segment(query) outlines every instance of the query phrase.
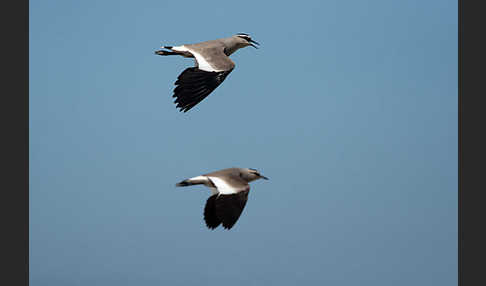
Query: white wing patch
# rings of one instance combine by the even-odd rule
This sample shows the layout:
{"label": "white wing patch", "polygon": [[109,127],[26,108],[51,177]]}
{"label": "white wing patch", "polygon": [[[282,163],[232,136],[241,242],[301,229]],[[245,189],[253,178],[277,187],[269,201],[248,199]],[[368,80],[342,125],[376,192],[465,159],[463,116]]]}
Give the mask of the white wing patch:
{"label": "white wing patch", "polygon": [[214,195],[219,193],[217,189],[212,187],[210,187],[211,193],[211,195]]}
{"label": "white wing patch", "polygon": [[172,47],[172,50],[176,51],[185,52],[189,52],[195,56],[196,62],[197,67],[202,70],[212,72],[216,71],[220,71],[213,68],[206,60],[203,56],[196,52],[189,49],[183,45],[181,46]]}
{"label": "white wing patch", "polygon": [[237,189],[233,187],[228,184],[223,180],[217,177],[209,177],[211,176],[207,177],[213,182],[216,187],[217,191],[221,194],[233,194],[237,193]]}
{"label": "white wing patch", "polygon": [[185,52],[190,51],[183,45],[181,46],[175,46],[171,48],[172,50],[181,52]]}
{"label": "white wing patch", "polygon": [[208,178],[204,176],[195,176],[197,177],[189,178],[187,181],[195,183],[204,183],[208,182]]}

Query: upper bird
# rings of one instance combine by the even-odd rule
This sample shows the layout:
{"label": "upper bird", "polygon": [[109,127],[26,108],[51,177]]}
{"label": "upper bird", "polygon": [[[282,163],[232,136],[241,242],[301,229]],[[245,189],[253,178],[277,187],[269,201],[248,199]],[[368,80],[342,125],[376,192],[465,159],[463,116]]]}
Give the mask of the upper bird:
{"label": "upper bird", "polygon": [[186,112],[205,98],[217,87],[222,83],[230,72],[235,68],[235,63],[228,57],[237,50],[248,46],[252,46],[256,48],[259,43],[251,39],[248,34],[239,33],[234,36],[192,44],[187,44],[179,46],[162,46],[167,50],[161,50],[155,51],[155,54],[164,56],[171,55],[179,55],[190,58],[194,58],[196,66],[185,69],[179,76],[175,84],[174,95],[172,96],[176,98],[175,102],[180,110]]}
{"label": "upper bird", "polygon": [[260,174],[257,170],[249,168],[229,168],[198,176],[184,180],[176,184],[178,187],[202,184],[210,188],[212,194],[207,200],[204,210],[204,219],[209,229],[214,229],[221,224],[227,229],[231,229],[240,216],[246,204],[250,187],[248,183],[261,178],[267,180],[269,179]]}

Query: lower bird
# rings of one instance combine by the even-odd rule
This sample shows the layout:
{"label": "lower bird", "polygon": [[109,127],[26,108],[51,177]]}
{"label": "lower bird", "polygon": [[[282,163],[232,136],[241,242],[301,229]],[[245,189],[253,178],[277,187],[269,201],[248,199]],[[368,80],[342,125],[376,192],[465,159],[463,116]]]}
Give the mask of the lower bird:
{"label": "lower bird", "polygon": [[238,49],[250,46],[257,48],[258,42],[252,40],[249,34],[239,33],[234,36],[192,44],[186,44],[178,46],[163,46],[164,50],[155,51],[155,54],[164,56],[171,55],[177,55],[195,59],[195,67],[191,67],[184,70],[179,76],[175,84],[176,86],[173,97],[177,99],[174,102],[181,111],[186,112],[192,108],[206,97],[222,83],[235,66],[233,61],[228,57]]}
{"label": "lower bird", "polygon": [[202,184],[210,188],[211,192],[211,196],[207,200],[204,210],[204,219],[209,229],[214,229],[221,224],[226,229],[231,229],[239,218],[246,204],[250,189],[249,182],[259,179],[263,179],[268,180],[268,178],[260,174],[257,170],[249,168],[229,168],[198,176],[184,180],[175,185],[179,187]]}

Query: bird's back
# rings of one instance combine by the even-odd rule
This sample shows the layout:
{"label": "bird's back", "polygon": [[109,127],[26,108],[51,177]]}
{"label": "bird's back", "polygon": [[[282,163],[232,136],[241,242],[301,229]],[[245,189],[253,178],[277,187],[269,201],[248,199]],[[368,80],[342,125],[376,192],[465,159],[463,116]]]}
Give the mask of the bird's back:
{"label": "bird's back", "polygon": [[216,39],[193,44],[185,44],[184,46],[190,50],[199,54],[204,57],[205,61],[211,64],[212,67],[217,70],[223,70],[227,71],[233,69],[235,65],[233,61],[225,54],[225,45],[223,39]]}
{"label": "bird's back", "polygon": [[228,168],[221,170],[217,171],[206,174],[203,176],[211,177],[215,177],[225,181],[228,185],[232,186],[239,189],[247,189],[248,186],[248,182],[243,179],[240,175],[241,173],[239,168]]}

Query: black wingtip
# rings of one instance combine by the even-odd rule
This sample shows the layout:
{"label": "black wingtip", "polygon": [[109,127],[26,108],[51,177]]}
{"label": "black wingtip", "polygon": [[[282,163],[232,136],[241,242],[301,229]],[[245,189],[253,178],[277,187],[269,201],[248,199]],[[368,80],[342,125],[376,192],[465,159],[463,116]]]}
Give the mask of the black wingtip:
{"label": "black wingtip", "polygon": [[206,223],[207,228],[211,230],[212,231],[214,231],[215,230],[217,226],[211,226]]}
{"label": "black wingtip", "polygon": [[179,112],[181,112],[185,113],[194,107],[195,106],[185,107],[179,105],[175,107],[178,108],[179,108]]}
{"label": "black wingtip", "polygon": [[183,181],[182,181],[176,184],[176,187],[180,187],[189,186],[190,184],[185,180]]}
{"label": "black wingtip", "polygon": [[206,206],[205,204],[203,215],[204,213],[204,220],[208,229],[213,230],[218,227],[221,223],[220,217],[219,219],[216,212],[216,210],[215,201],[217,197],[216,195],[213,195],[207,199]]}

